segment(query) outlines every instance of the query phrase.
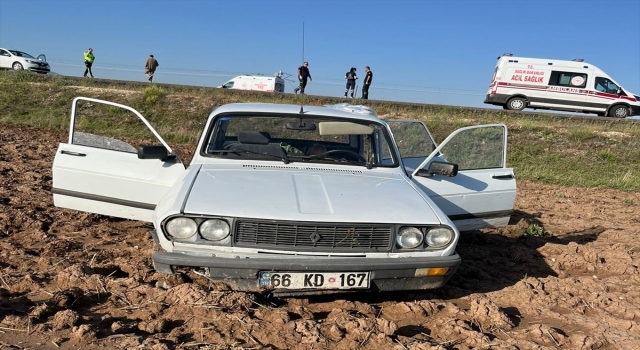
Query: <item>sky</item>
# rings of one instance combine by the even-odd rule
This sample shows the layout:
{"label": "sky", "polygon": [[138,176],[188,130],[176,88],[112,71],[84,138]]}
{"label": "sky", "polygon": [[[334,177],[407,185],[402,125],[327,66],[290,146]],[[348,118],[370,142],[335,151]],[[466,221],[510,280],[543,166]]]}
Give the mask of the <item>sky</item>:
{"label": "sky", "polygon": [[291,75],[284,92],[292,92],[297,83],[296,71],[303,61],[308,61],[312,79],[306,89],[309,95],[344,96],[344,75],[352,67],[357,67],[359,91],[364,77],[364,66],[370,66],[374,75],[369,94],[371,99],[494,108],[483,103],[498,56],[511,52],[514,56],[570,60],[579,57],[604,71],[627,91],[640,95],[640,0],[259,0],[0,0],[0,47],[21,50],[33,55],[45,54],[55,73],[81,77],[84,71],[82,54],[91,46],[96,57],[92,72],[96,78],[145,81],[144,62],[151,53],[160,63],[153,82],[215,87],[240,74],[262,74],[270,76],[279,71]]}

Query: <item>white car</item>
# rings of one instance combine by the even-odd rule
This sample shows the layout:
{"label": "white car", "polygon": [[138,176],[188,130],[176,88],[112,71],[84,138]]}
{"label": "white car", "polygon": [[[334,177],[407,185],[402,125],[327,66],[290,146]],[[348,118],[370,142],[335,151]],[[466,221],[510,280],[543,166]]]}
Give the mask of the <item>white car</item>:
{"label": "white car", "polygon": [[46,58],[44,55],[40,55],[36,58],[24,52],[15,50],[0,48],[0,69],[12,69],[16,71],[21,70],[28,70],[40,73],[45,74],[50,72],[50,65],[46,62]]}
{"label": "white car", "polygon": [[[225,282],[234,289],[248,291],[268,291],[278,296],[338,292],[346,290],[379,291],[428,289],[440,287],[452,276],[461,260],[455,249],[461,230],[507,225],[515,201],[516,183],[513,170],[506,167],[507,128],[503,123],[460,128],[438,146],[422,121],[381,121],[371,109],[346,105],[322,107],[252,103],[224,105],[213,110],[208,118],[191,163],[187,168],[142,115],[130,107],[106,101],[80,97],[73,101],[68,143],[60,143],[53,164],[53,196],[55,206],[124,218],[152,222],[155,228],[151,235],[161,248],[152,254],[155,270],[172,274],[180,267],[197,268],[211,279]],[[157,145],[135,147],[122,141],[82,133],[74,129],[77,107],[80,101],[123,108],[135,113],[157,138]]]}

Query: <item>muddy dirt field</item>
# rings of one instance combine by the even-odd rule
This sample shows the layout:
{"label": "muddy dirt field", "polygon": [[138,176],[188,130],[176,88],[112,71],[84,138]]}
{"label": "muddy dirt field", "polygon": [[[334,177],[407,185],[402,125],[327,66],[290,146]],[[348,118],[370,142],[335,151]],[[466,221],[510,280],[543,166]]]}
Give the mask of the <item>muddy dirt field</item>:
{"label": "muddy dirt field", "polygon": [[[147,224],[53,208],[51,192],[51,166],[57,145],[66,135],[37,130],[2,127],[0,139],[0,349],[558,349],[640,349],[640,277],[638,273],[640,242],[640,194],[590,189],[567,188],[520,182],[513,225],[505,229],[465,233],[458,247],[464,262],[445,288],[426,292],[348,295],[282,299],[223,290],[190,270],[174,276],[155,273],[150,259],[153,245]],[[522,234],[530,224],[540,224],[549,232],[544,238]]]}

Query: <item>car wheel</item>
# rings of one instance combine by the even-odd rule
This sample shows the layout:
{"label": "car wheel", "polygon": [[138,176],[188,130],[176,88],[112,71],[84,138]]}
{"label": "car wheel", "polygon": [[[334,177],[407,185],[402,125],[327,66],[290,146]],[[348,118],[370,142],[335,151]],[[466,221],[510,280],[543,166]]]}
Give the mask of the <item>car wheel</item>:
{"label": "car wheel", "polygon": [[625,118],[629,116],[629,110],[626,106],[620,105],[616,106],[615,106],[610,109],[609,114],[610,117]]}
{"label": "car wheel", "polygon": [[503,105],[502,107],[504,110],[508,110],[509,109],[507,105]]}
{"label": "car wheel", "polygon": [[24,69],[22,64],[18,62],[15,62],[12,66],[13,70],[19,71],[17,70],[22,70]]}
{"label": "car wheel", "polygon": [[515,97],[510,99],[507,103],[507,109],[511,110],[515,110],[519,111],[523,110],[526,106],[526,100],[523,98],[519,97]]}

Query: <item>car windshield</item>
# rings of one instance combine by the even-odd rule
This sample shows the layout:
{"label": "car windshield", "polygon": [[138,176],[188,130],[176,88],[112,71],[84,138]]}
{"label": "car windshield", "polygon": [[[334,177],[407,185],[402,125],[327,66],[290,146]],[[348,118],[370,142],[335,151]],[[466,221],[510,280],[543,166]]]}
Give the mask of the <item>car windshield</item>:
{"label": "car windshield", "polygon": [[26,58],[31,58],[33,59],[34,57],[24,52],[13,50],[9,50],[13,55]]}
{"label": "car windshield", "polygon": [[394,167],[398,165],[397,158],[390,144],[386,128],[381,124],[365,120],[309,116],[297,117],[285,116],[281,117],[273,116],[235,115],[229,116],[218,116],[210,129],[202,154],[206,156],[221,157],[232,159],[256,159],[288,163],[292,162],[311,163],[328,163],[352,166],[382,167]]}

